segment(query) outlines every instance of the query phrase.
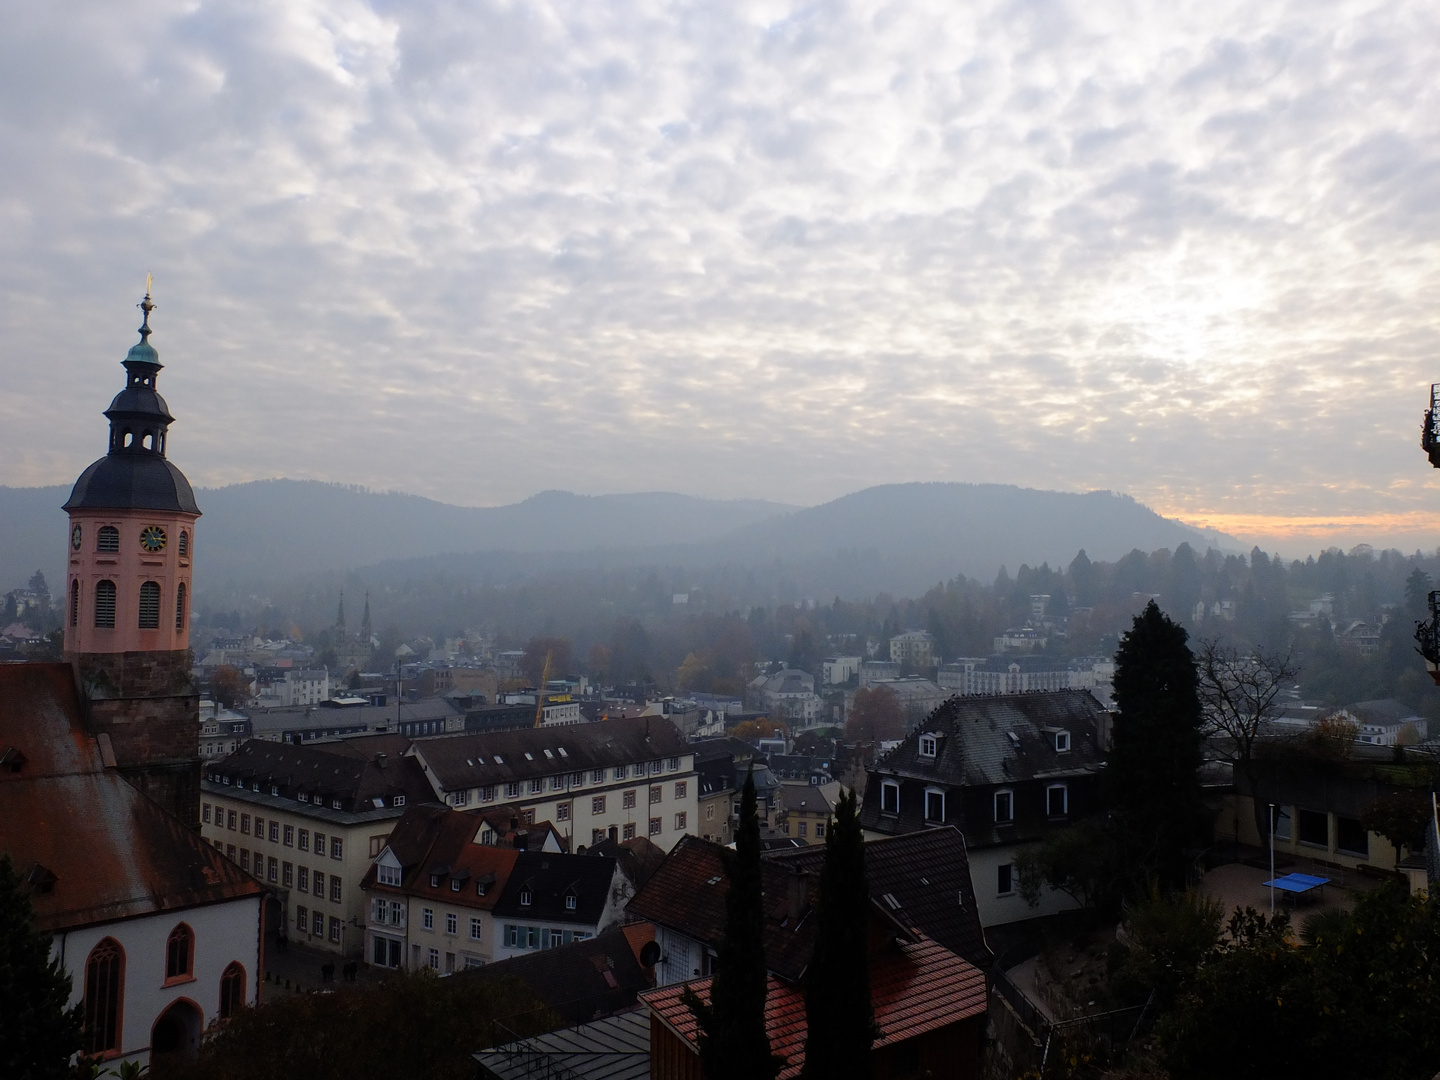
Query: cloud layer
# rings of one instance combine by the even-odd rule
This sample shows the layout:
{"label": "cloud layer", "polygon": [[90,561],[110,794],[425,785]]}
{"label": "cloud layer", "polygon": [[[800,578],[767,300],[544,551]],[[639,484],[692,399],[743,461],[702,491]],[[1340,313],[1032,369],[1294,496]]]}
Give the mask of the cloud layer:
{"label": "cloud layer", "polygon": [[163,387],[178,418],[170,453],[198,485],[285,474],[357,482],[473,504],[502,503],[551,486],[586,492],[658,489],[814,503],[875,482],[958,479],[1128,491],[1166,513],[1283,531],[1285,518],[1440,524],[1440,486],[1417,447],[1419,413],[1440,370],[1440,9],[1431,3],[630,3],[113,0],[87,5],[22,4],[0,42],[0,282],[6,343],[0,436],[8,484],[65,482],[104,448],[101,411],[116,388],[145,271],[155,272]]}

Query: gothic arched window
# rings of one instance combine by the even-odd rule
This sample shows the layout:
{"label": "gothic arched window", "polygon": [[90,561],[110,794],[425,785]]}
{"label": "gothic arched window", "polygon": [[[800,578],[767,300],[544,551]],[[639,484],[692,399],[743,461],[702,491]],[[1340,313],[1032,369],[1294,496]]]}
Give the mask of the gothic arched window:
{"label": "gothic arched window", "polygon": [[124,967],[124,953],[117,941],[107,937],[98,943],[92,950],[86,964],[84,1006],[84,1036],[83,1043],[86,1053],[93,1056],[120,1049]]}
{"label": "gothic arched window", "polygon": [[116,616],[116,587],[114,581],[104,580],[96,584],[94,627],[99,628],[114,628]]}
{"label": "gothic arched window", "polygon": [[159,625],[160,599],[160,587],[157,582],[147,581],[141,585],[139,594],[138,625],[139,629],[158,629]]}
{"label": "gothic arched window", "polygon": [[181,923],[172,930],[167,941],[166,952],[166,980],[189,978],[192,974],[194,935],[188,925]]}
{"label": "gothic arched window", "polygon": [[226,1021],[230,1018],[245,1004],[245,969],[237,962],[233,962],[225,969],[220,981],[219,1018]]}
{"label": "gothic arched window", "polygon": [[175,620],[175,627],[176,631],[182,631],[185,626],[186,600],[187,589],[185,583],[181,581],[177,588],[177,594]]}

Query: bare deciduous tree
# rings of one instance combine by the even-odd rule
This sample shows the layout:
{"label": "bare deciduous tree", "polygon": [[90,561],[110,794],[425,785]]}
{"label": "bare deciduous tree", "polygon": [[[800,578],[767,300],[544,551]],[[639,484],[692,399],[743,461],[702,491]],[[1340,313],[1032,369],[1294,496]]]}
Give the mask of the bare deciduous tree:
{"label": "bare deciduous tree", "polygon": [[[1195,654],[1199,678],[1199,691],[1206,717],[1207,733],[1228,744],[1230,759],[1246,780],[1252,793],[1256,790],[1257,774],[1254,758],[1255,747],[1267,724],[1281,710],[1280,695],[1298,673],[1289,655],[1271,654],[1258,649],[1246,653],[1212,639],[1202,639]],[[1268,823],[1260,801],[1252,798],[1257,831],[1262,840],[1268,835]]]}

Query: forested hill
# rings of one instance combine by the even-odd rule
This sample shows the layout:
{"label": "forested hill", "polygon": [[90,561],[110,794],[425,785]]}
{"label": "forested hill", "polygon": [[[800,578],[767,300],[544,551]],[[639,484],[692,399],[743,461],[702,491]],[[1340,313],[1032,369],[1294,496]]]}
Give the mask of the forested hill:
{"label": "forested hill", "polygon": [[[197,531],[205,573],[196,582],[202,592],[205,581],[266,586],[308,573],[362,567],[384,561],[457,552],[495,551],[556,552],[695,543],[794,509],[788,506],[757,500],[713,500],[668,493],[586,496],[557,491],[543,492],[516,504],[490,508],[460,507],[416,496],[317,482],[280,479],[196,490],[203,516]],[[61,574],[67,523],[61,507],[70,492],[66,486],[21,489],[0,487],[0,592],[23,584],[38,567],[49,576]]]}
{"label": "forested hill", "polygon": [[[273,589],[299,576],[385,565],[386,577],[421,572],[475,578],[524,575],[560,567],[662,565],[692,567],[780,567],[787,584],[805,594],[857,596],[877,591],[911,594],[958,574],[990,580],[1001,566],[1062,564],[1083,548],[1099,559],[1115,559],[1136,547],[1147,552],[1188,542],[1198,550],[1235,543],[1162,517],[1128,497],[1107,492],[1072,494],[999,485],[944,483],[887,485],[871,488],[802,510],[759,500],[711,500],[670,493],[583,496],[553,490],[509,506],[470,509],[399,493],[379,493],[319,482],[271,480],[196,492],[204,515],[196,536],[204,559],[197,589]],[[59,576],[63,555],[65,487],[0,490],[0,589],[23,584],[35,569]]]}

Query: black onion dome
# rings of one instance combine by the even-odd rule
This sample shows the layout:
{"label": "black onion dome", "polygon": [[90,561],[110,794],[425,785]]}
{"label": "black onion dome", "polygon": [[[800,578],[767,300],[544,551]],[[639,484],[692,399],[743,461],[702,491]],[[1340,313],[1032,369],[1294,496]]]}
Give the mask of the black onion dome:
{"label": "black onion dome", "polygon": [[179,469],[167,460],[156,455],[116,454],[103,457],[89,466],[77,480],[63,509],[97,508],[116,509],[137,508],[200,514],[190,483]]}
{"label": "black onion dome", "polygon": [[147,509],[200,515],[191,486],[181,471],[165,458],[168,428],[174,419],[156,388],[160,364],[157,351],[147,342],[151,332],[147,319],[153,307],[148,292],[141,306],[145,313],[140,342],[132,347],[123,362],[127,375],[126,384],[104,413],[110,422],[109,453],[89,466],[79,477],[63,509],[70,510],[86,508],[107,509]]}

